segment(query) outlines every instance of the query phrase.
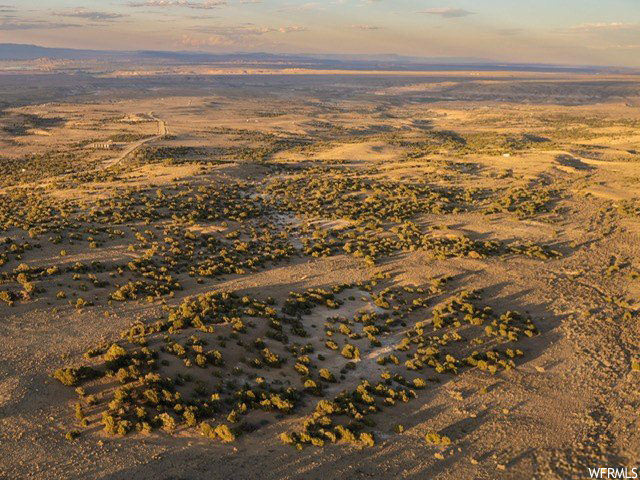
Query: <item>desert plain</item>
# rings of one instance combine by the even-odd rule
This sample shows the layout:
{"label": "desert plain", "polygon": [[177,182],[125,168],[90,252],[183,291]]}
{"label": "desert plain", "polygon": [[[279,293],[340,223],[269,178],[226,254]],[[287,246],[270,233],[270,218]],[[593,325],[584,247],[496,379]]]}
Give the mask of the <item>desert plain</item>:
{"label": "desert plain", "polygon": [[630,74],[491,72],[427,72],[393,75],[303,71],[264,75],[193,71],[106,75],[74,75],[19,72],[2,75],[3,103],[0,126],[0,478],[201,479],[588,479],[588,468],[639,465],[640,352],[640,77]]}

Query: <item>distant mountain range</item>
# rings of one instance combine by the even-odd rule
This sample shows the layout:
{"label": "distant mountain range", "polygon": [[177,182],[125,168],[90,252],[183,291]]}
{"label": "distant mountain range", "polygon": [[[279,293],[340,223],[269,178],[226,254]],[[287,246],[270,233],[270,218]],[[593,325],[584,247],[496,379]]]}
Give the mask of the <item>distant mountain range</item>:
{"label": "distant mountain range", "polygon": [[52,48],[33,45],[0,43],[0,61],[26,61],[44,58],[66,60],[106,62],[111,61],[138,63],[178,65],[219,64],[233,64],[237,66],[272,68],[284,67],[297,68],[363,70],[392,70],[396,71],[435,70],[492,70],[517,71],[593,73],[598,72],[624,72],[633,70],[616,67],[580,66],[526,63],[508,63],[479,58],[453,57],[416,57],[391,54],[372,55],[362,54],[282,54],[260,53],[227,53],[221,54],[202,52],[168,51],[117,51]]}

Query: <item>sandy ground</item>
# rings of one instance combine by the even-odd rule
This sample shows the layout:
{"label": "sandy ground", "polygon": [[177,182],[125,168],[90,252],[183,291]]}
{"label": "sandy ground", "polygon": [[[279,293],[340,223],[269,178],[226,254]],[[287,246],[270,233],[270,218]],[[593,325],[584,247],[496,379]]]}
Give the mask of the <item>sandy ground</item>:
{"label": "sandy ground", "polygon": [[[417,399],[375,416],[375,447],[332,445],[297,450],[278,441],[280,432],[298,428],[309,411],[308,404],[284,419],[269,414],[267,424],[227,445],[207,439],[193,431],[109,436],[96,423],[71,442],[64,434],[78,427],[72,411],[78,395],[50,376],[57,367],[83,364],[82,353],[101,340],[114,341],[136,320],[151,322],[163,317],[162,301],[110,303],[101,289],[87,293],[96,305],[76,310],[54,295],[58,289],[72,290],[71,274],[42,282],[46,292],[10,307],[0,302],[0,332],[5,341],[0,352],[0,478],[281,479],[459,479],[588,478],[588,467],[637,466],[640,462],[639,373],[631,367],[638,358],[640,327],[638,321],[640,233],[639,216],[620,212],[620,204],[640,197],[640,146],[638,109],[630,106],[637,97],[618,94],[603,99],[610,78],[594,86],[591,100],[568,106],[563,101],[576,101],[562,84],[581,78],[549,79],[541,91],[531,85],[527,102],[513,101],[511,84],[484,86],[487,100],[468,100],[448,74],[444,84],[413,80],[385,87],[377,84],[340,89],[339,82],[312,87],[301,82],[298,92],[272,86],[220,87],[208,93],[140,95],[108,102],[92,99],[22,107],[3,112],[6,117],[30,114],[62,119],[25,136],[3,134],[8,156],[19,157],[31,145],[42,152],[69,149],[78,142],[124,132],[144,136],[119,153],[78,150],[91,171],[114,172],[114,178],[93,178],[62,188],[56,175],[24,180],[23,186],[52,185],[47,196],[83,201],[86,209],[100,198],[118,198],[126,188],[178,191],[185,186],[249,182],[255,187],[285,175],[273,165],[345,165],[371,178],[483,190],[488,200],[519,186],[533,193],[547,187],[555,191],[550,210],[524,219],[511,212],[485,214],[483,203],[457,214],[422,214],[417,221],[438,231],[482,240],[549,245],[563,255],[545,260],[519,255],[436,259],[421,250],[392,253],[372,267],[356,257],[342,253],[320,258],[302,255],[246,274],[222,275],[197,283],[186,275],[179,276],[184,288],[164,301],[177,306],[184,298],[214,290],[234,291],[261,298],[285,298],[289,291],[364,281],[377,272],[389,273],[391,286],[427,285],[432,277],[452,275],[452,289],[482,289],[484,302],[498,311],[515,310],[531,313],[541,334],[521,343],[525,355],[516,369],[491,375],[474,368],[448,376],[420,391]],[[85,243],[55,245],[44,235],[35,240],[43,246],[1,265],[0,287],[14,288],[9,275],[20,263],[46,267],[98,260],[107,265],[139,257],[127,247],[135,241],[127,235],[90,250]],[[553,145],[541,142],[522,150],[514,147],[487,148],[477,139],[463,152],[440,147],[415,153],[415,142],[428,137],[430,131],[456,132],[491,143],[490,134],[535,135],[553,139]],[[183,147],[176,163],[131,164],[141,147]],[[275,139],[292,143],[270,152],[266,160],[242,160],[233,148],[258,149]],[[189,227],[196,234],[224,235],[233,228],[203,221]],[[451,437],[452,446],[442,449],[425,444],[424,434],[436,431]],[[373,360],[361,362],[352,380],[379,372]],[[126,115],[153,111],[155,120],[121,124]],[[455,99],[420,103],[415,96],[446,92]],[[304,322],[321,324],[331,311],[319,309]],[[0,234],[25,242],[27,234],[12,228]],[[20,184],[2,188],[3,195],[20,188]],[[405,426],[404,434],[392,431],[398,422]],[[625,78],[626,83],[637,86],[637,78]],[[161,228],[160,222],[138,230]]]}

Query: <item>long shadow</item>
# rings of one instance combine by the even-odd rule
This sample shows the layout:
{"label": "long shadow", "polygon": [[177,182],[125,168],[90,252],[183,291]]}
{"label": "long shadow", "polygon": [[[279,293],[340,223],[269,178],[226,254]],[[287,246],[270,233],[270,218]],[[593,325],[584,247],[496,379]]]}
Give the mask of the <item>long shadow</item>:
{"label": "long shadow", "polygon": [[586,171],[596,170],[594,169],[596,168],[583,162],[579,159],[570,155],[563,154],[556,156],[556,161],[561,165],[571,167],[577,170]]}

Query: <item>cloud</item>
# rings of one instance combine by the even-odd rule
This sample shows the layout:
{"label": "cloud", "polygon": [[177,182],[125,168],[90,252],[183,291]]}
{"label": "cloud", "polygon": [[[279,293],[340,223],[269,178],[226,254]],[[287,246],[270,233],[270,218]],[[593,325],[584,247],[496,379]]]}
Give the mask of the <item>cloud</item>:
{"label": "cloud", "polygon": [[634,49],[632,50],[639,49],[640,49],[640,44],[625,44],[623,45],[616,45],[611,48],[613,48],[623,50],[627,50]]}
{"label": "cloud", "polygon": [[216,36],[229,37],[257,36],[272,33],[294,33],[308,31],[307,27],[299,26],[286,26],[274,27],[260,26],[252,24],[245,24],[243,25],[235,26],[213,27],[209,26],[195,27],[191,30],[207,34],[210,34]]}
{"label": "cloud", "polygon": [[71,11],[63,11],[52,13],[56,16],[78,18],[90,20],[95,21],[111,21],[125,17],[129,16],[128,15],[116,13],[102,12],[96,11],[92,11],[85,8],[78,8]]}
{"label": "cloud", "polygon": [[501,35],[506,36],[514,36],[519,34],[523,32],[523,29],[519,28],[503,28],[496,31]]}
{"label": "cloud", "polygon": [[145,0],[143,1],[133,1],[126,4],[130,7],[181,7],[195,9],[213,9],[227,5],[227,0],[207,0],[201,1],[179,0]]}
{"label": "cloud", "polygon": [[216,27],[208,26],[195,27],[190,30],[198,32],[203,36],[194,36],[186,34],[181,37],[180,44],[187,47],[226,46],[255,46],[278,45],[273,39],[261,38],[267,34],[275,35],[288,34],[307,31],[308,29],[302,26],[286,26],[274,27],[262,26],[251,24],[242,24],[244,25]]}
{"label": "cloud", "polygon": [[579,33],[601,31],[617,31],[630,30],[638,28],[638,25],[620,22],[612,22],[610,23],[587,23],[574,26],[567,28],[568,32]]}
{"label": "cloud", "polygon": [[[200,13],[201,14],[191,15],[183,15],[180,17],[189,20],[204,20],[219,19],[220,17],[219,15],[215,15]],[[171,19],[175,19],[175,16],[167,13],[163,15]],[[145,12],[148,13],[156,13],[154,12]]]}
{"label": "cloud", "polygon": [[180,42],[182,46],[189,47],[217,46],[233,45],[236,42],[232,39],[221,35],[211,35],[205,38],[195,38],[189,35],[184,34],[182,37]]}
{"label": "cloud", "polygon": [[589,46],[590,49],[597,50],[640,50],[640,44],[616,44],[614,45],[597,45]]}
{"label": "cloud", "polygon": [[60,23],[41,21],[25,21],[13,18],[6,17],[1,19],[0,20],[0,31],[34,30],[43,29],[55,29],[75,27],[81,26],[77,24]]}
{"label": "cloud", "polygon": [[285,5],[278,9],[277,12],[300,11],[326,10],[325,8],[321,3],[315,2],[309,2],[302,4],[291,4]]}
{"label": "cloud", "polygon": [[382,29],[382,27],[371,25],[352,25],[351,28],[368,31],[378,30]]}
{"label": "cloud", "polygon": [[444,18],[455,18],[464,17],[475,13],[461,8],[434,8],[418,12],[432,15],[436,15],[440,16]]}
{"label": "cloud", "polygon": [[277,31],[281,33],[290,33],[303,32],[308,31],[308,27],[298,26],[283,26],[285,27],[281,27],[277,28]]}

